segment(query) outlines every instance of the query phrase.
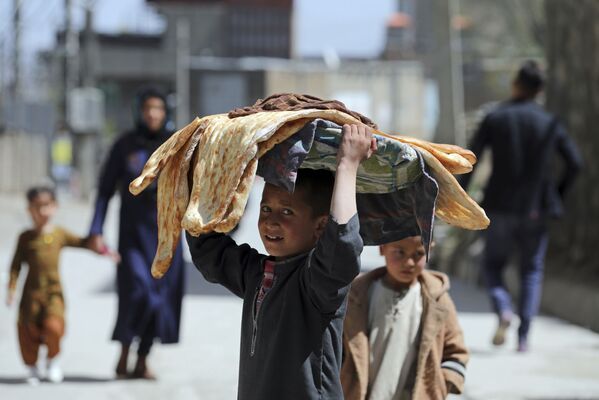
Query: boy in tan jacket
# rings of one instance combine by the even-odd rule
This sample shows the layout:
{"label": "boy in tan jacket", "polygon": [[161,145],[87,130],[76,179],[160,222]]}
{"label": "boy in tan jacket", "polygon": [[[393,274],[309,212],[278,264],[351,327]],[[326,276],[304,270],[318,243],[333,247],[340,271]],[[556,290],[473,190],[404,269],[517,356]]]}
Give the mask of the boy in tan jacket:
{"label": "boy in tan jacket", "polygon": [[445,274],[424,270],[426,262],[425,251],[419,235],[381,246],[381,253],[385,258],[386,266],[371,271],[356,278],[350,291],[348,309],[344,324],[344,352],[341,379],[345,398],[351,400],[358,399],[379,400],[430,399],[445,399],[449,393],[462,393],[468,353],[465,347],[454,304],[448,293],[449,279]]}

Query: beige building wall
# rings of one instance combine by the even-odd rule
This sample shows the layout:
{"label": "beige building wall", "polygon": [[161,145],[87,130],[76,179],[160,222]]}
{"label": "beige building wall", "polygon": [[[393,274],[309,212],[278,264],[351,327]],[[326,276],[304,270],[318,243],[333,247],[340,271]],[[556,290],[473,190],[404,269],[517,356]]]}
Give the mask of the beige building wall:
{"label": "beige building wall", "polygon": [[424,120],[426,116],[425,103],[425,83],[421,65],[415,62],[358,61],[354,62],[344,62],[336,69],[328,68],[323,64],[295,63],[291,68],[272,69],[266,72],[265,89],[267,95],[282,92],[289,92],[309,94],[328,99],[335,99],[344,102],[349,108],[362,113],[371,118],[378,124],[380,129],[388,133],[406,135],[417,137],[427,137]]}
{"label": "beige building wall", "polygon": [[0,135],[0,192],[24,193],[29,186],[42,183],[47,183],[48,179],[48,144],[46,138],[42,135],[35,135],[14,131],[8,131]]}

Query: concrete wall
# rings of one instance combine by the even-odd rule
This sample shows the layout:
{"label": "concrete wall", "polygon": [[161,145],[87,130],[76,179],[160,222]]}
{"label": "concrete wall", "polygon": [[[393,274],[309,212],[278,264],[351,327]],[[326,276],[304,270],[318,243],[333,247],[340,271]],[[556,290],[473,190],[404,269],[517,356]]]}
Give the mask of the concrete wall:
{"label": "concrete wall", "polygon": [[47,182],[48,178],[48,144],[45,136],[39,135],[27,134],[23,132],[13,131],[7,131],[0,134],[0,192],[14,192],[12,193],[24,192],[31,185]]}

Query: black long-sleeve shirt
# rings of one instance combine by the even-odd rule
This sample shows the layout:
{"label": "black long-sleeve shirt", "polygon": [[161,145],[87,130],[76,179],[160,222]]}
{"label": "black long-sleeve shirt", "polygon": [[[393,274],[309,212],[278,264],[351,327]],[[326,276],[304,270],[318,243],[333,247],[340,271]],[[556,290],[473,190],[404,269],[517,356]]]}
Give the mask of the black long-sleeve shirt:
{"label": "black long-sleeve shirt", "polygon": [[[484,191],[484,198],[482,205],[487,211],[521,215],[558,216],[562,214],[562,198],[573,182],[582,165],[582,160],[576,145],[568,135],[562,124],[554,117],[533,101],[529,100],[511,100],[501,104],[498,108],[487,115],[474,135],[470,148],[479,158],[486,147],[492,150],[492,172]],[[551,161],[556,151],[564,161],[564,168],[562,176],[556,180],[552,175]],[[468,174],[461,179],[462,186],[467,187],[472,174]]]}
{"label": "black long-sleeve shirt", "polygon": [[342,399],[343,394],[340,382],[340,370],[342,359],[342,329],[350,284],[360,271],[360,256],[363,246],[359,231],[358,216],[354,215],[347,224],[339,225],[331,217],[315,248],[308,253],[275,263],[273,287],[266,294],[257,314],[255,314],[255,301],[262,279],[266,256],[259,253],[246,244],[238,245],[227,235],[213,233],[194,237],[188,234],[187,238],[194,263],[208,281],[221,284],[244,300],[242,316],[238,398],[243,400],[286,399]]}

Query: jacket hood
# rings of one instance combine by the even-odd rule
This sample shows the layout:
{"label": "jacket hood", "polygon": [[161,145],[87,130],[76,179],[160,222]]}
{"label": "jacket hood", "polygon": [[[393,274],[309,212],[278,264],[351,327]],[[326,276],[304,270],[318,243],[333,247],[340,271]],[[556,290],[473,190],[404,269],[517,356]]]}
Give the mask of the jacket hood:
{"label": "jacket hood", "polygon": [[450,283],[449,279],[447,275],[441,272],[429,270],[424,270],[419,279],[420,281],[433,299],[438,300],[444,293],[448,292],[450,287]]}

